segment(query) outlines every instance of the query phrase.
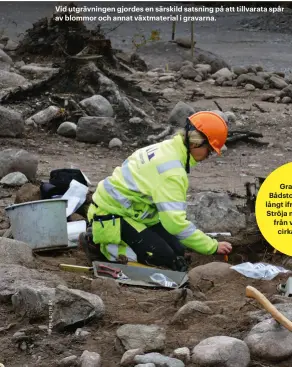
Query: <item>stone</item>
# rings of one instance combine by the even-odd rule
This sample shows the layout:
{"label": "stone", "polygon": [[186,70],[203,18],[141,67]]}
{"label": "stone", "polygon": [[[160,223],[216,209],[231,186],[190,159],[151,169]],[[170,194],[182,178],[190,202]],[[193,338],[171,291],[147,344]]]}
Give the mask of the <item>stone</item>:
{"label": "stone", "polygon": [[239,232],[242,229],[246,227],[245,215],[243,213],[239,212],[235,204],[227,193],[216,193],[208,191],[205,192],[197,193],[192,196],[192,201],[188,203],[187,214],[188,219],[194,222],[195,225],[200,229],[206,232],[232,232],[232,234]]}
{"label": "stone", "polygon": [[166,336],[165,329],[156,325],[125,324],[117,329],[117,336],[123,346],[125,350],[136,349],[142,349],[146,352],[163,350],[165,346]]}
{"label": "stone", "polygon": [[27,64],[20,67],[20,72],[36,78],[49,77],[51,77],[59,73],[59,68],[48,67],[46,66],[41,66],[33,64]]}
{"label": "stone", "polygon": [[78,122],[77,126],[76,135],[76,139],[79,141],[91,143],[99,143],[104,142],[109,143],[109,141],[118,135],[118,128],[114,118],[108,117],[81,117]]}
{"label": "stone", "polygon": [[62,109],[56,106],[50,106],[44,110],[40,111],[29,118],[25,120],[25,124],[28,125],[39,125],[43,126],[48,124],[50,122],[61,117],[62,115]]}
{"label": "stone", "polygon": [[12,65],[13,63],[13,62],[10,56],[8,56],[0,47],[0,62],[6,63]]}
{"label": "stone", "polygon": [[0,258],[2,263],[9,264],[16,264],[25,266],[30,267],[34,267],[35,263],[31,247],[27,244],[23,242],[3,237],[0,237]]}
{"label": "stone", "polygon": [[75,138],[76,136],[77,125],[75,123],[67,121],[66,121],[61,124],[60,125],[57,131],[58,134],[65,137],[71,138]]}
{"label": "stone", "polygon": [[202,317],[202,315],[210,315],[213,313],[209,306],[207,306],[204,302],[198,301],[192,301],[188,302],[178,310],[172,319],[172,323],[186,323],[190,318],[195,317]]}
{"label": "stone", "polygon": [[142,121],[142,118],[138,117],[133,117],[129,119],[129,123],[132,124],[138,124],[142,123],[143,119]]}
{"label": "stone", "polygon": [[167,76],[166,74],[166,76],[162,76],[158,78],[159,82],[170,82],[175,80],[175,77],[172,75]]}
{"label": "stone", "polygon": [[265,80],[266,80],[270,79],[271,75],[269,72],[264,72],[265,71],[261,72],[257,72],[257,75],[261,77]]}
{"label": "stone", "polygon": [[91,333],[88,331],[81,329],[83,328],[78,328],[77,330],[76,328],[75,335],[82,338],[89,336]]}
{"label": "stone", "polygon": [[147,76],[151,78],[158,78],[159,74],[157,73],[159,72],[149,71],[146,73],[146,77]]}
{"label": "stone", "polygon": [[233,367],[247,367],[250,362],[250,354],[249,349],[245,342],[241,340],[232,337],[222,336],[216,336],[205,339],[195,346],[192,353],[192,362],[204,366],[212,366]]}
{"label": "stone", "polygon": [[193,67],[199,71],[203,71],[207,74],[210,74],[212,70],[212,69],[211,65],[207,64],[197,64]]}
{"label": "stone", "polygon": [[253,91],[257,88],[253,85],[251,84],[246,84],[245,87],[246,90],[249,91]]}
{"label": "stone", "polygon": [[213,79],[217,80],[219,78],[223,79],[223,81],[230,80],[230,82],[233,78],[233,73],[226,67],[219,70],[215,73],[212,76]]}
{"label": "stone", "polygon": [[14,67],[18,69],[25,65],[25,62],[23,60],[15,62]]}
{"label": "stone", "polygon": [[224,111],[224,116],[220,116],[222,117],[226,120],[227,117],[227,122],[232,123],[234,123],[237,119],[236,115],[231,111],[226,111],[225,113]]}
{"label": "stone", "polygon": [[178,127],[184,127],[186,122],[186,118],[195,113],[195,111],[191,106],[187,104],[182,101],[179,101],[175,106],[170,113],[168,120],[168,123],[174,125]]}
{"label": "stone", "polygon": [[113,109],[110,103],[107,99],[100,95],[93,95],[92,97],[88,98],[85,99],[80,102],[80,104],[86,111],[90,116],[109,117],[113,117],[114,113]]}
{"label": "stone", "polygon": [[[258,311],[253,311],[248,313],[249,316],[251,320],[258,323],[268,319],[272,316],[264,310],[260,310]],[[278,310],[280,312],[287,318],[291,321],[292,321],[292,304],[290,303],[282,303],[278,304],[274,304],[274,305]]]}
{"label": "stone", "polygon": [[[180,46],[186,48],[191,48],[192,46],[192,41],[190,37],[179,37],[175,39],[175,42]],[[194,46],[196,42],[194,40],[193,42]]]}
{"label": "stone", "polygon": [[41,200],[41,198],[40,187],[32,184],[30,183],[26,183],[28,184],[25,184],[17,191],[14,203],[17,204],[32,201]]}
{"label": "stone", "polygon": [[249,73],[250,72],[256,73],[259,72],[263,72],[263,67],[261,65],[255,64],[253,65],[249,65],[247,68]]}
{"label": "stone", "polygon": [[2,89],[11,88],[22,87],[28,83],[27,79],[20,75],[15,73],[3,70],[0,70],[0,90]]}
{"label": "stone", "polygon": [[24,131],[24,121],[22,117],[19,113],[7,108],[0,106],[0,137],[10,137],[15,138],[20,137],[23,135]]}
{"label": "stone", "polygon": [[72,355],[67,357],[66,357],[59,361],[57,365],[59,367],[78,367],[79,365],[78,357],[74,355]]}
{"label": "stone", "polygon": [[180,360],[186,364],[188,364],[189,363],[191,359],[190,352],[189,348],[185,347],[181,347],[183,348],[178,348],[174,350],[173,355],[173,357]]}
{"label": "stone", "polygon": [[282,90],[283,89],[288,86],[288,85],[284,79],[280,77],[272,76],[270,79],[270,83],[271,87],[275,87],[274,88]]}
{"label": "stone", "polygon": [[264,87],[265,83],[265,79],[260,76],[256,75],[243,74],[239,76],[236,81],[236,86],[244,85],[247,84],[251,84],[255,86],[257,88],[261,89]]}
{"label": "stone", "polygon": [[196,82],[202,82],[203,78],[201,75],[197,75],[194,80]]}
{"label": "stone", "polygon": [[291,103],[292,99],[291,97],[286,96],[282,98],[281,102],[286,104]]}
{"label": "stone", "polygon": [[164,97],[167,98],[175,97],[177,95],[177,91],[173,88],[166,88],[161,91]]}
{"label": "stone", "polygon": [[[190,284],[192,289],[197,289],[198,286],[204,292],[208,291],[212,286],[213,281],[215,285],[219,283],[228,282],[232,281],[233,279],[237,279],[241,276],[229,267],[231,267],[229,264],[221,262],[212,262],[205,265],[201,265],[194,268],[189,271],[188,275]],[[208,281],[204,280],[208,278]]]}
{"label": "stone", "polygon": [[139,348],[135,348],[137,349],[131,349],[126,351],[123,355],[120,363],[121,367],[131,367],[134,363],[134,359],[136,355],[143,355],[143,349]]}
{"label": "stone", "polygon": [[260,99],[263,101],[274,102],[275,98],[275,95],[270,93],[265,93],[261,95]]}
{"label": "stone", "polygon": [[55,299],[52,318],[53,318],[53,328],[59,331],[64,330],[69,327],[76,327],[83,325],[91,320],[97,320],[103,317],[105,310],[104,304],[100,297],[96,295],[76,289],[70,289],[60,284],[56,289]]}
{"label": "stone", "polygon": [[193,66],[189,65],[184,65],[180,70],[180,74],[181,74],[183,78],[188,79],[194,79],[198,74],[198,72]]}
{"label": "stone", "polygon": [[6,44],[4,48],[4,50],[9,51],[14,51],[18,48],[19,44],[19,43],[16,42],[10,39],[9,39]]}
{"label": "stone", "polygon": [[7,63],[1,62],[0,60],[0,70],[7,71],[7,72],[11,71],[11,65]]}
{"label": "stone", "polygon": [[117,147],[118,148],[122,147],[122,142],[121,140],[117,138],[113,138],[109,143],[109,148],[112,149]]}
{"label": "stone", "polygon": [[25,285],[20,287],[12,297],[11,299],[14,310],[18,315],[22,316],[26,316],[30,319],[48,318],[49,308],[50,301],[53,302],[55,295],[55,288],[41,287],[36,287],[28,285]]}
{"label": "stone", "polygon": [[40,272],[34,269],[29,269],[23,266],[15,264],[14,265],[1,263],[0,266],[0,302],[10,302],[12,295],[16,293],[18,289],[24,286],[43,287],[55,287],[60,284],[66,283],[60,278],[53,274],[54,273],[44,271]]}
{"label": "stone", "polygon": [[90,352],[86,350],[85,350],[80,357],[81,367],[101,367],[101,358],[99,354],[95,352]]}
{"label": "stone", "polygon": [[154,363],[155,367],[184,367],[185,365],[181,360],[174,358],[165,356],[159,353],[147,353],[149,354],[142,355],[138,355],[134,358],[134,362],[143,364],[150,363]]}
{"label": "stone", "polygon": [[144,364],[138,364],[134,366],[136,367],[156,367],[154,363],[144,363],[146,364],[142,363]]}
{"label": "stone", "polygon": [[234,74],[238,75],[238,76],[242,74],[246,74],[248,73],[248,69],[246,67],[242,66],[236,66],[238,67],[233,67],[232,71],[233,71]]}
{"label": "stone", "polygon": [[250,332],[244,340],[248,346],[252,355],[259,358],[270,361],[275,361],[279,362],[285,360],[286,360],[292,356],[292,333],[288,330],[279,324],[273,319],[269,318],[269,319],[263,321],[253,327]]}
{"label": "stone", "polygon": [[14,172],[5,176],[0,180],[0,184],[10,187],[16,187],[21,186],[28,182],[28,180],[26,176],[23,173],[19,172]]}
{"label": "stone", "polygon": [[37,157],[30,153],[24,150],[14,149],[16,148],[11,148],[0,151],[0,178],[2,178],[8,174],[12,172],[20,172],[24,174],[29,180],[33,180],[36,178],[36,174],[38,165],[38,161]]}
{"label": "stone", "polygon": [[291,84],[289,85],[283,89],[283,91],[287,96],[292,98],[292,86]]}

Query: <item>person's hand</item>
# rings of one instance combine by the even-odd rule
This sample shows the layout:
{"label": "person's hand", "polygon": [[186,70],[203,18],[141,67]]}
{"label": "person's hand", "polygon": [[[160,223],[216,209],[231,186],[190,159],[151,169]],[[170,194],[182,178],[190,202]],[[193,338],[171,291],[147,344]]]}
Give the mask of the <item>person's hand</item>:
{"label": "person's hand", "polygon": [[232,250],[232,246],[229,242],[221,241],[223,242],[218,242],[218,246],[217,253],[220,254],[226,255],[230,253]]}
{"label": "person's hand", "polygon": [[124,255],[119,255],[117,259],[117,262],[124,265],[127,265],[128,261],[128,258]]}

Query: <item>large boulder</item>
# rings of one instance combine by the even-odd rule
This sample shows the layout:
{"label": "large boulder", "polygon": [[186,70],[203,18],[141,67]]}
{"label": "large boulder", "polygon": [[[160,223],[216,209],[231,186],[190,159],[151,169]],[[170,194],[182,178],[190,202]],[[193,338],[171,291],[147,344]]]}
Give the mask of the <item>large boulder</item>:
{"label": "large boulder", "polygon": [[228,68],[225,67],[219,70],[215,73],[212,76],[213,80],[214,78],[215,80],[220,78],[223,81],[227,81],[227,80],[231,81],[233,78],[233,72],[228,69]]}
{"label": "large boulder", "polygon": [[210,366],[233,367],[247,367],[250,362],[250,354],[249,349],[245,342],[241,340],[232,337],[222,336],[214,336],[216,337],[211,337],[204,340],[194,347],[192,357],[192,361],[197,364],[201,366]]}
{"label": "large boulder", "polygon": [[237,79],[236,81],[236,85],[239,86],[249,84],[253,85],[257,88],[261,89],[264,87],[265,83],[265,79],[262,77],[258,75],[241,74]]}
{"label": "large boulder", "polygon": [[287,84],[285,80],[283,80],[285,79],[278,76],[272,76],[270,79],[270,83],[271,87],[275,87],[274,88],[282,90],[283,89],[288,86],[288,82]]}
{"label": "large boulder", "polygon": [[228,194],[224,193],[204,192],[193,195],[192,202],[188,203],[187,214],[189,220],[193,221],[198,228],[206,232],[231,232],[232,234],[236,234],[242,229],[246,227],[246,222],[245,215],[239,212],[236,206]]}
{"label": "large boulder", "polygon": [[136,349],[141,349],[146,352],[163,350],[165,346],[166,337],[166,333],[164,328],[154,325],[127,324],[126,324],[117,329],[117,336],[123,346],[125,350]]}
{"label": "large boulder", "polygon": [[0,178],[1,178],[12,172],[20,172],[24,174],[29,180],[35,180],[38,166],[38,161],[37,157],[30,153],[24,150],[14,149],[10,149],[6,149],[0,152]]}
{"label": "large boulder", "polygon": [[76,139],[79,141],[91,143],[99,143],[104,142],[109,143],[111,139],[112,139],[118,135],[117,129],[117,125],[114,118],[108,117],[81,117],[78,122],[76,133]]}
{"label": "large boulder", "polygon": [[52,273],[44,271],[40,272],[34,269],[29,269],[21,265],[13,264],[14,265],[1,263],[0,266],[0,302],[10,302],[12,295],[16,293],[19,289],[25,286],[40,287],[55,287],[60,284],[65,284],[65,282],[57,276]]}
{"label": "large boulder", "polygon": [[27,79],[20,75],[15,73],[3,70],[0,70],[0,90],[3,89],[19,87],[21,87],[27,84],[28,83]]}
{"label": "large boulder", "polygon": [[232,266],[223,262],[212,262],[205,265],[201,265],[194,268],[189,271],[188,275],[191,288],[195,290],[199,288],[202,292],[206,292],[212,287],[212,283],[215,285],[219,283],[226,283],[230,282],[234,280],[237,280],[242,276],[233,270],[229,268]]}
{"label": "large boulder", "polygon": [[85,99],[80,102],[80,104],[86,111],[90,116],[111,117],[113,117],[114,113],[113,109],[111,105],[107,99],[100,95],[93,95],[92,97],[88,98]]}
{"label": "large boulder", "polygon": [[184,79],[192,79],[196,78],[199,74],[198,70],[196,69],[191,65],[185,65],[180,69],[180,73]]}
{"label": "large boulder", "polygon": [[50,301],[52,305],[55,295],[55,288],[42,287],[38,286],[30,285],[21,286],[11,298],[14,311],[18,314],[22,316],[26,316],[31,319],[36,319],[45,318],[47,319],[49,311]]}
{"label": "large boulder", "polygon": [[186,118],[195,113],[194,109],[189,105],[181,101],[179,101],[172,110],[170,114],[168,119],[168,123],[176,126],[181,128],[185,126],[186,122]]}
{"label": "large boulder", "polygon": [[76,328],[81,325],[83,325],[93,319],[99,319],[103,317],[105,309],[102,299],[98,296],[94,294],[75,289],[70,289],[61,285],[56,288],[55,300],[53,307],[53,327],[58,330],[64,330],[71,327]]}
{"label": "large boulder", "polygon": [[3,237],[0,237],[0,258],[2,263],[9,264],[16,264],[25,266],[30,267],[34,266],[34,259],[31,247],[26,243],[7,238]]}
{"label": "large boulder", "polygon": [[253,327],[249,334],[244,340],[248,346],[252,355],[258,358],[264,359],[264,360],[280,362],[281,361],[286,360],[292,356],[292,333],[288,330],[279,324],[272,318],[265,320]]}
{"label": "large boulder", "polygon": [[19,113],[7,108],[0,106],[0,137],[20,137],[23,135],[24,129],[24,120],[22,117]]}
{"label": "large boulder", "polygon": [[90,352],[86,350],[82,353],[82,354],[80,358],[81,366],[79,367],[101,367],[101,358],[99,354],[95,352]]}

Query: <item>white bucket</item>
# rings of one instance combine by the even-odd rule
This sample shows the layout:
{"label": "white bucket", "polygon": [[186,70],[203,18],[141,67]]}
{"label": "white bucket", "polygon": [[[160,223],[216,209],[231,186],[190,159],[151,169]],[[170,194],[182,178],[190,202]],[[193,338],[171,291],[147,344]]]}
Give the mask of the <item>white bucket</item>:
{"label": "white bucket", "polygon": [[42,200],[12,205],[5,208],[7,214],[10,220],[12,232],[14,239],[20,241],[27,243],[32,249],[38,249],[63,246],[68,246],[67,221],[66,214],[67,200],[61,199],[51,199],[49,200]]}

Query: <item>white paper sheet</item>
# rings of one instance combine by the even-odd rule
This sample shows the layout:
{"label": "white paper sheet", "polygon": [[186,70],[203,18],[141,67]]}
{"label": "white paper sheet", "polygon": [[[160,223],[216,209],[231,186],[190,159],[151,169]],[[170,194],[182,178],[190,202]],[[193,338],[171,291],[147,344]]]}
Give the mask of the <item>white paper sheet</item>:
{"label": "white paper sheet", "polygon": [[66,215],[67,217],[76,212],[81,205],[86,201],[86,196],[88,192],[88,187],[82,184],[75,180],[72,180],[70,184],[69,188],[66,193],[62,196],[62,199],[66,199],[67,200],[67,204]]}

